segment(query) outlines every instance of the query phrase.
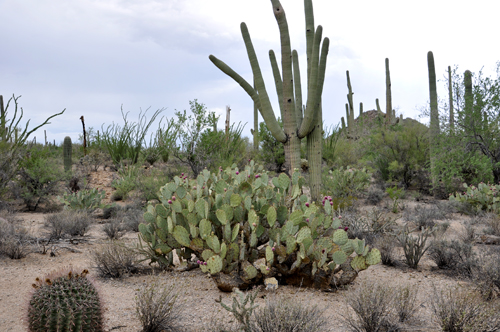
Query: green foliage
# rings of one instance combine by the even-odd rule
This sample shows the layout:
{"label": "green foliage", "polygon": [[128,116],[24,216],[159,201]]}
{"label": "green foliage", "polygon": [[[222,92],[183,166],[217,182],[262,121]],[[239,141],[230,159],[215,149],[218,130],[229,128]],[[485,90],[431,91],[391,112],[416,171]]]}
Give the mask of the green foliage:
{"label": "green foliage", "polygon": [[25,157],[19,163],[19,169],[17,182],[19,186],[20,194],[29,210],[35,211],[41,202],[48,199],[48,195],[57,193],[57,181],[62,180],[66,177],[58,164],[54,165],[54,161],[50,159],[48,151],[41,146],[33,145],[27,149]]}
{"label": "green foliage", "polygon": [[371,175],[365,168],[361,169],[349,168],[344,169],[342,166],[339,168],[323,172],[322,183],[322,193],[325,195],[331,195],[332,197],[339,198],[358,197],[370,184]]}
{"label": "green foliage", "polygon": [[[259,141],[260,145],[259,152],[259,159],[263,162],[267,169],[275,171],[280,173],[285,161],[284,145],[276,139],[263,121],[259,125]],[[282,121],[278,117],[278,123],[282,128]]]}
{"label": "green foliage", "polygon": [[411,185],[415,173],[427,167],[429,159],[428,128],[421,124],[416,122],[409,122],[402,124],[388,127],[387,129],[380,128],[372,133],[369,146],[372,166],[385,181],[390,180],[399,182],[407,188]]}
{"label": "green foliage", "polygon": [[478,211],[483,211],[492,212],[500,214],[500,197],[498,196],[498,192],[500,189],[500,185],[491,184],[487,184],[480,182],[477,187],[472,185],[470,186],[464,183],[463,186],[466,190],[461,193],[456,191],[455,194],[450,194],[449,200],[463,203],[467,203],[474,207]]}
{"label": "green foliage", "polygon": [[[236,167],[221,169],[215,174],[205,170],[194,179],[176,176],[173,181],[162,187],[160,191],[160,204],[149,205],[144,215],[145,223],[139,226],[141,243],[140,247],[159,263],[168,266],[172,263],[171,255],[174,248],[183,265],[198,264],[203,272],[210,272],[220,289],[230,291],[235,285],[229,286],[218,278],[219,272],[228,275],[234,272],[240,276],[238,287],[244,288],[257,283],[264,277],[270,277],[279,273],[293,283],[294,275],[301,272],[311,275],[311,280],[301,280],[304,286],[323,288],[347,284],[356,278],[358,272],[380,261],[379,251],[360,245],[357,257],[348,257],[354,250],[353,240],[349,240],[338,219],[334,218],[334,211],[328,203],[323,207],[308,202],[308,198],[302,194],[303,179],[297,171],[291,179],[284,173],[272,179],[273,186],[268,185],[269,175],[252,161],[241,171]],[[259,253],[260,249],[265,252],[265,260]],[[147,249],[142,248],[142,240],[147,244]]]}
{"label": "green foliage", "polygon": [[343,157],[338,153],[338,146],[341,141],[342,133],[342,128],[338,125],[334,126],[331,126],[328,131],[324,130],[323,141],[323,151],[322,156],[324,160],[328,162],[328,164],[332,164],[338,159]]}
{"label": "green foliage", "polygon": [[248,292],[246,295],[242,292],[236,288],[233,293],[238,296],[233,296],[233,302],[231,307],[230,307],[222,302],[222,297],[220,297],[218,301],[224,309],[228,311],[233,314],[236,319],[244,329],[245,332],[252,332],[251,323],[251,319],[254,309],[259,306],[254,304],[256,298],[258,294],[258,289],[252,292]]}
{"label": "green foliage", "polygon": [[69,193],[64,194],[61,198],[59,195],[58,199],[65,205],[65,208],[72,210],[85,210],[91,212],[98,208],[105,208],[109,206],[101,202],[105,197],[105,192],[103,189],[99,190],[98,188],[94,188],[90,189],[84,189],[77,192]]}
{"label": "green foliage", "polygon": [[386,189],[386,192],[392,200],[393,201],[392,212],[394,213],[398,213],[399,207],[399,200],[403,197],[404,193],[404,188],[399,188],[398,190],[397,186],[393,186],[395,187],[390,187]]}
{"label": "green foliage", "polygon": [[152,133],[149,144],[142,152],[144,159],[152,165],[157,161],[160,160],[164,162],[167,162],[171,153],[176,147],[176,142],[179,132],[179,127],[174,118],[171,118],[162,126],[161,120],[158,129],[153,135]]}
{"label": "green foliage", "polygon": [[87,277],[88,271],[84,269],[81,274],[77,274],[73,269],[56,272],[42,279],[37,278],[33,286],[35,290],[29,303],[27,318],[27,324],[30,332],[53,332],[57,331],[62,332],[95,332],[104,331],[103,326],[103,311],[102,302],[98,292],[93,284]]}
{"label": "green foliage", "polygon": [[102,126],[102,135],[97,137],[98,141],[97,144],[104,147],[110,155],[114,164],[117,165],[124,159],[128,159],[133,163],[137,163],[142,149],[145,142],[145,138],[148,130],[157,117],[165,109],[160,109],[153,113],[152,117],[148,120],[146,116],[147,109],[144,113],[140,112],[138,122],[128,122],[127,117],[128,113],[124,113],[122,108],[121,112],[124,122],[123,127],[114,123],[104,129],[104,123]]}
{"label": "green foliage", "polygon": [[434,228],[431,229],[427,228],[421,231],[417,236],[411,235],[412,232],[406,224],[403,229],[397,234],[396,238],[399,243],[403,248],[405,258],[408,266],[415,269],[418,267],[418,264],[426,251],[430,248],[431,244],[427,243],[429,236],[433,234],[436,229]]}

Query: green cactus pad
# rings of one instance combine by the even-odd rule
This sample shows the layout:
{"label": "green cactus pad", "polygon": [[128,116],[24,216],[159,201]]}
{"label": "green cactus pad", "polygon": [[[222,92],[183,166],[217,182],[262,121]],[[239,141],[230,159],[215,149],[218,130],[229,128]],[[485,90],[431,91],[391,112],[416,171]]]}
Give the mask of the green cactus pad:
{"label": "green cactus pad", "polygon": [[290,184],[290,178],[284,173],[280,173],[279,177],[278,178],[278,184],[279,188],[284,189],[282,190],[287,190]]}
{"label": "green cactus pad", "polygon": [[185,188],[181,186],[177,188],[176,193],[178,197],[178,198],[183,199],[186,195],[187,192]]}
{"label": "green cactus pad", "polygon": [[211,234],[212,230],[212,225],[210,221],[206,219],[202,219],[199,224],[200,236],[203,239],[205,239]]}
{"label": "green cactus pad", "polygon": [[168,231],[169,233],[173,233],[174,229],[174,225],[175,226],[171,217],[169,216],[167,219],[167,225]]}
{"label": "green cactus pad", "polygon": [[195,251],[197,251],[199,252],[203,250],[204,246],[204,241],[200,238],[194,238],[193,240],[192,238],[189,248],[190,248]]}
{"label": "green cactus pad", "polygon": [[210,235],[206,238],[206,242],[209,247],[216,253],[220,253],[221,249],[220,244],[220,242],[217,236],[215,235]]}
{"label": "green cactus pad", "polygon": [[148,223],[155,223],[156,219],[154,215],[153,214],[149,212],[145,212],[143,216],[145,221]]}
{"label": "green cactus pad", "polygon": [[227,204],[225,204],[220,208],[224,210],[226,214],[226,218],[229,223],[233,218],[234,212],[233,208],[229,205]]}
{"label": "green cactus pad", "polygon": [[354,252],[354,246],[353,248],[352,244],[350,240],[343,245],[340,246],[341,250],[349,256],[350,255]]}
{"label": "green cactus pad", "polygon": [[276,221],[277,215],[277,214],[276,210],[274,206],[270,206],[267,211],[267,220],[270,227],[273,227]]}
{"label": "green cactus pad", "polygon": [[241,268],[242,274],[241,276],[243,280],[250,280],[256,277],[258,273],[257,269],[250,263],[246,260],[241,263]]}
{"label": "green cactus pad", "polygon": [[328,258],[328,252],[325,250],[326,251],[322,252],[320,261],[319,261],[318,265],[319,267],[323,267],[323,266],[326,262]]}
{"label": "green cactus pad", "polygon": [[299,225],[303,220],[303,216],[304,216],[302,211],[300,210],[296,210],[290,215],[290,219],[293,223],[295,225]]}
{"label": "green cactus pad", "polygon": [[160,241],[165,242],[166,240],[167,234],[166,230],[159,228],[155,230],[155,234],[156,234]]}
{"label": "green cactus pad", "polygon": [[174,227],[173,235],[176,241],[183,246],[188,247],[190,246],[191,240],[190,240],[188,231],[183,227],[178,225]]}
{"label": "green cactus pad", "polygon": [[218,209],[216,212],[216,215],[218,219],[222,225],[226,225],[227,221],[226,216],[226,212],[223,210],[222,209]]}
{"label": "green cactus pad", "polygon": [[258,239],[255,231],[251,233],[250,239],[249,243],[250,247],[255,247],[257,244],[257,239]]}
{"label": "green cactus pad", "polygon": [[348,242],[348,237],[347,232],[341,229],[337,229],[333,234],[333,242],[341,246],[347,242]]}
{"label": "green cactus pad", "polygon": [[[251,209],[248,214],[248,221],[252,229],[256,227],[259,222],[259,218],[255,210]],[[256,225],[253,225],[254,224]]]}
{"label": "green cactus pad", "polygon": [[174,201],[171,205],[172,209],[172,210],[178,213],[182,212],[182,206],[179,200]]}
{"label": "green cactus pad", "polygon": [[305,238],[310,238],[311,236],[311,230],[309,227],[305,226],[306,227],[302,227],[297,234],[297,235],[296,239],[297,243],[302,243]]}
{"label": "green cactus pad", "polygon": [[360,256],[356,256],[352,261],[351,263],[351,267],[355,270],[358,271],[365,270],[367,267],[366,262],[364,257]]}
{"label": "green cactus pad", "polygon": [[157,215],[162,217],[166,219],[168,215],[168,213],[165,207],[161,204],[156,204],[155,208],[156,212]]}
{"label": "green cactus pad", "polygon": [[215,254],[212,250],[208,249],[205,249],[202,253],[202,257],[204,261],[208,261],[209,258],[215,255]]}
{"label": "green cactus pad", "polygon": [[369,265],[374,265],[378,264],[381,260],[381,254],[379,250],[375,248],[374,248],[365,256],[366,264]]}
{"label": "green cactus pad", "polygon": [[341,222],[339,218],[334,218],[333,220],[332,218],[332,222],[330,226],[330,227],[334,229],[339,229],[337,228],[341,227]]}
{"label": "green cactus pad", "polygon": [[355,239],[351,242],[354,248],[354,250],[358,255],[362,255],[365,249],[365,241],[363,240]]}
{"label": "green cactus pad", "polygon": [[192,200],[188,200],[187,202],[188,212],[192,213],[194,209],[195,205],[194,201]]}
{"label": "green cactus pad", "polygon": [[198,227],[195,226],[191,224],[189,224],[190,232],[191,237],[193,238],[197,238],[199,234],[199,230]]}
{"label": "green cactus pad", "polygon": [[198,226],[199,221],[195,214],[193,213],[188,213],[186,217],[187,220],[189,224],[191,224],[195,226]]}
{"label": "green cactus pad", "polygon": [[227,258],[226,257],[227,251],[227,247],[225,243],[223,242],[220,247],[220,257],[223,259]]}
{"label": "green cactus pad", "polygon": [[268,246],[266,248],[266,260],[269,265],[272,265],[274,260],[274,253],[272,249],[272,247]]}
{"label": "green cactus pad", "polygon": [[313,262],[311,271],[311,275],[314,276],[318,269],[318,267],[317,262]]}
{"label": "green cactus pad", "polygon": [[203,264],[199,266],[202,272],[205,273],[209,272],[208,265],[203,265]]}
{"label": "green cactus pad", "polygon": [[337,265],[341,265],[342,264],[347,260],[347,256],[344,252],[339,250],[334,253],[333,252],[332,259]]}
{"label": "green cactus pad", "polygon": [[293,253],[295,251],[296,247],[296,239],[292,236],[290,235],[286,237],[286,253],[289,254]]}
{"label": "green cactus pad", "polygon": [[202,199],[196,201],[195,206],[196,213],[197,213],[199,217],[204,218],[208,217],[205,214],[205,201]]}
{"label": "green cactus pad", "polygon": [[207,260],[207,266],[211,274],[215,274],[221,272],[223,265],[223,261],[221,257],[217,255],[214,255]]}

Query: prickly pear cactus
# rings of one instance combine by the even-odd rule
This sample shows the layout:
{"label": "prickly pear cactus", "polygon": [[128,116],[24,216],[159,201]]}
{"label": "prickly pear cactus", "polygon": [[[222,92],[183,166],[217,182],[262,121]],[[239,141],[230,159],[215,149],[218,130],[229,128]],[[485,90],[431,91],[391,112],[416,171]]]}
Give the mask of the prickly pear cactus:
{"label": "prickly pear cactus", "polygon": [[[140,240],[146,242],[158,263],[171,264],[172,251],[176,250],[182,265],[188,268],[198,266],[205,272],[211,274],[221,290],[232,291],[232,286],[244,289],[260,282],[265,278],[281,275],[281,282],[325,289],[333,288],[352,281],[358,272],[380,262],[380,253],[374,249],[370,250],[362,240],[350,239],[329,204],[317,205],[308,201],[308,197],[302,194],[304,179],[297,171],[290,178],[285,174],[272,178],[259,166],[252,161],[241,171],[235,166],[214,173],[204,170],[195,180],[182,174],[160,189],[160,204],[149,205],[144,216],[145,223],[140,225]],[[347,269],[351,278],[332,278],[332,274],[340,274]]]}
{"label": "prickly pear cactus", "polygon": [[71,269],[66,269],[52,274],[42,279],[37,278],[33,286],[35,288],[28,307],[27,319],[28,331],[33,332],[96,332],[103,331],[103,310],[100,297],[96,289],[92,283],[87,277],[88,271],[84,270],[79,274]]}

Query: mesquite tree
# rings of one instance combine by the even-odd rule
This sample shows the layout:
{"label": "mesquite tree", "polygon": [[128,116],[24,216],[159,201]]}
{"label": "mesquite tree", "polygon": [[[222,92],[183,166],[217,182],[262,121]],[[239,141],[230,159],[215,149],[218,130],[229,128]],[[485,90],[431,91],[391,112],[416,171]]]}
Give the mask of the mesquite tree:
{"label": "mesquite tree", "polygon": [[326,68],[326,62],[329,45],[329,38],[324,38],[322,44],[322,27],[318,26],[315,30],[312,0],[304,0],[306,24],[307,74],[307,100],[303,110],[302,92],[300,82],[300,74],[297,51],[291,49],[289,32],[285,12],[279,0],[271,0],[273,11],[279,27],[281,44],[281,74],[273,51],[269,52],[276,88],[280,102],[280,112],[283,123],[283,129],[278,123],[267,92],[258,61],[246,24],[241,22],[241,30],[252,69],[255,88],[226,64],[212,55],[208,57],[219,69],[239,83],[256,104],[267,126],[275,138],[284,145],[287,173],[292,174],[294,169],[300,168],[300,140],[307,136],[307,153],[309,164],[311,195],[313,200],[318,200],[320,195],[321,176],[322,120],[321,98]]}

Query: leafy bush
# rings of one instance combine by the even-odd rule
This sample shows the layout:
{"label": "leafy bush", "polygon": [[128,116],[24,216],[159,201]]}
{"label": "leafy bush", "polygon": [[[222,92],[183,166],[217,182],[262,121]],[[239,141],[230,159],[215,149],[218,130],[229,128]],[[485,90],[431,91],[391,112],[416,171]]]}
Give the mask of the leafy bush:
{"label": "leafy bush", "polygon": [[393,186],[395,187],[390,187],[386,189],[386,193],[388,194],[392,201],[392,206],[391,211],[394,213],[398,213],[398,212],[401,207],[400,203],[400,199],[403,198],[404,193],[404,189],[402,188],[397,188],[397,186]]}
{"label": "leafy bush", "polygon": [[21,197],[23,198],[24,202],[30,211],[35,211],[41,202],[47,201],[48,195],[57,193],[57,184],[59,180],[63,180],[65,176],[61,169],[54,165],[54,161],[49,159],[47,151],[43,147],[35,145],[27,149],[25,157],[19,162],[18,183]]}
{"label": "leafy bush", "polygon": [[449,332],[482,331],[498,331],[500,328],[500,311],[498,305],[495,306],[483,301],[478,293],[457,287],[438,291],[434,286],[434,292],[432,292],[431,305],[432,310],[442,331]]}
{"label": "leafy bush", "polygon": [[141,169],[138,165],[130,165],[128,166],[124,166],[118,170],[118,174],[119,178],[113,181],[112,185],[116,190],[112,196],[114,200],[126,200],[130,192],[136,189],[138,180],[143,175]]}
{"label": "leafy bush", "polygon": [[[140,235],[148,247],[147,252],[155,254],[156,260],[167,266],[171,263],[171,253],[175,248],[184,266],[198,265],[204,273],[210,272],[219,288],[226,291],[231,290],[235,285],[224,280],[239,275],[235,281],[242,290],[259,282],[264,276],[271,277],[279,273],[288,284],[299,283],[306,287],[337,287],[351,283],[357,276],[359,272],[380,261],[378,249],[367,249],[363,240],[349,239],[344,229],[338,229],[341,225],[329,203],[321,206],[308,202],[308,198],[301,191],[304,180],[297,171],[291,179],[284,173],[272,179],[273,186],[268,184],[270,176],[253,162],[240,172],[237,167],[221,170],[216,175],[206,170],[195,179],[174,177],[174,181],[161,188],[161,204],[149,205],[144,216],[145,224],[139,225]],[[310,274],[311,278],[294,278],[298,273]],[[310,263],[305,265],[301,261],[307,257]],[[220,272],[224,273],[224,279],[219,279]],[[265,257],[259,258],[259,249]]]}
{"label": "leafy bush", "polygon": [[[259,140],[260,144],[259,151],[259,159],[264,165],[266,169],[277,172],[277,173],[281,172],[283,166],[285,161],[284,145],[280,142],[275,139],[272,135],[264,121],[259,124]],[[278,122],[282,128],[282,120],[278,118]]]}
{"label": "leafy bush", "polygon": [[127,274],[137,272],[138,268],[137,263],[137,255],[129,248],[116,242],[108,242],[93,250],[91,254],[91,259],[100,276],[106,278],[119,278]]}
{"label": "leafy bush", "polygon": [[70,210],[83,210],[89,212],[91,212],[98,208],[105,208],[109,206],[100,202],[105,198],[105,192],[103,189],[99,190],[98,188],[93,188],[91,189],[86,189],[71,193],[67,193],[62,196],[57,198],[65,205],[65,207]]}
{"label": "leafy bush", "polygon": [[463,184],[465,191],[461,193],[457,192],[454,194],[450,194],[450,201],[466,202],[472,206],[479,211],[483,210],[484,211],[491,212],[500,213],[500,197],[497,196],[500,189],[500,185],[488,184],[480,182],[477,187],[471,185]]}
{"label": "leafy bush", "polygon": [[185,330],[179,323],[182,317],[182,313],[183,307],[181,303],[177,301],[179,295],[175,290],[177,285],[165,286],[161,285],[158,280],[150,284],[140,290],[136,298],[136,310],[137,316],[141,324],[143,332],[181,332]]}
{"label": "leafy bush", "polygon": [[356,197],[367,188],[370,183],[371,174],[364,168],[360,170],[358,169],[340,167],[340,168],[326,172],[323,172],[322,177],[322,191],[326,196],[330,195],[333,197],[345,199],[349,197]]}
{"label": "leafy bush", "polygon": [[66,210],[59,213],[52,214],[45,217],[45,221],[44,225],[49,231],[50,236],[56,238],[60,238],[64,235],[77,236],[84,236],[88,228],[92,222],[92,217],[85,211],[74,211]]}

